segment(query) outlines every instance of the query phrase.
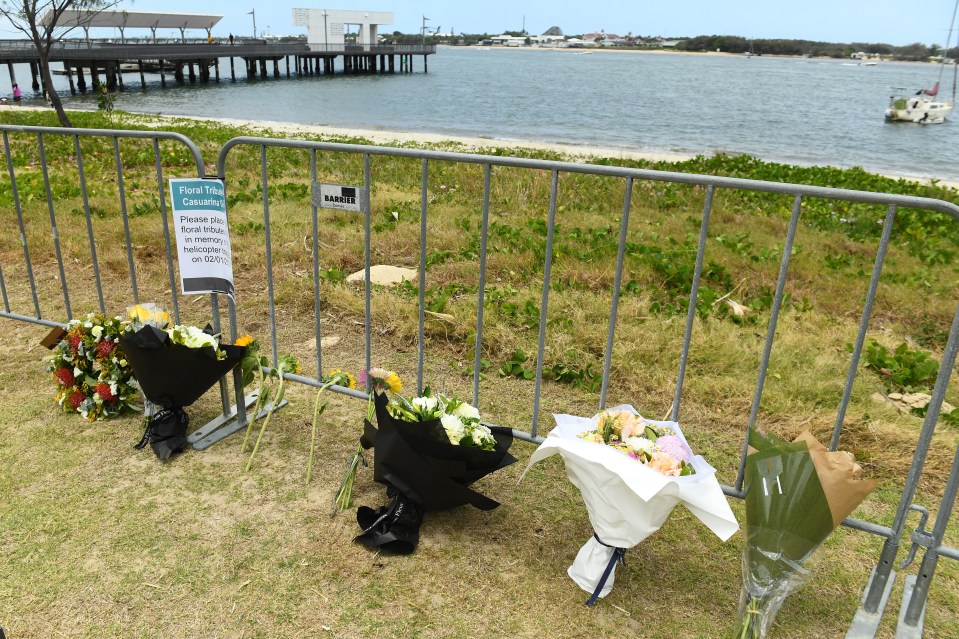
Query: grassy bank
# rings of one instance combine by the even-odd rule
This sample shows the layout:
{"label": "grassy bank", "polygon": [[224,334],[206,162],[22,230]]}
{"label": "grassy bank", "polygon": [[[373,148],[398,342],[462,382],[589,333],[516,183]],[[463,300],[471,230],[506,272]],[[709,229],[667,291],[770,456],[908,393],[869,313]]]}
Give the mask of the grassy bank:
{"label": "grassy bank", "polygon": [[[591,531],[581,500],[555,459],[538,466],[516,485],[532,446],[516,443],[520,463],[481,481],[481,489],[504,503],[492,513],[464,509],[427,516],[420,548],[412,558],[381,557],[349,542],[358,530],[349,512],[330,519],[328,506],[360,429],[361,404],[335,396],[324,419],[320,467],[309,486],[304,478],[313,393],[294,387],[250,473],[236,437],[162,465],[132,445],[140,435],[137,416],[88,426],[76,416],[58,415],[39,343],[45,329],[8,321],[0,340],[0,386],[6,396],[0,422],[0,540],[9,557],[0,574],[0,622],[12,637],[152,636],[159,627],[184,637],[367,636],[722,636],[734,617],[739,590],[739,536],[723,545],[685,511],[677,510],[663,529],[627,555],[612,594],[592,611],[564,571]],[[681,413],[685,433],[729,485],[736,473],[792,201],[789,197],[723,192],[717,196]],[[788,288],[758,426],[791,437],[806,429],[828,441],[884,216],[881,208],[808,199],[791,264]],[[650,417],[662,417],[671,405],[704,190],[639,181],[635,184],[609,404],[632,403]],[[620,181],[564,174],[560,184],[540,430],[549,431],[552,412],[594,413],[603,358],[623,192]],[[492,184],[481,407],[488,420],[529,429],[550,174],[495,167]],[[470,394],[483,175],[479,168],[438,162],[429,165],[426,381],[465,398]],[[957,303],[959,224],[943,215],[901,211],[869,334],[885,347],[940,353]],[[308,153],[270,150],[267,157],[278,342],[313,374],[313,265]],[[889,526],[922,420],[872,400],[872,394],[896,390],[875,359],[859,375],[841,442],[881,484],[857,515]],[[783,637],[840,637],[848,625],[881,544],[876,537],[841,529],[827,544],[812,585],[788,600],[773,633]],[[362,290],[344,279],[363,265],[363,225],[351,214],[323,211],[319,234],[325,369],[362,367]],[[269,338],[259,150],[236,149],[227,160],[227,185],[241,331]],[[372,262],[417,267],[420,223],[420,162],[374,158]],[[170,298],[151,145],[124,141],[120,149],[140,298],[167,304]],[[89,204],[109,313],[132,304],[112,144],[82,140]],[[44,138],[74,315],[96,307],[87,225],[71,139]],[[951,190],[846,170],[773,165],[747,157],[717,157],[672,164],[617,160],[622,165],[958,199]],[[35,137],[9,136],[43,315],[66,319]],[[396,369],[410,387],[415,384],[416,286],[377,290],[373,299],[374,362]],[[74,115],[78,126],[155,127],[184,133],[200,146],[209,164],[227,139],[252,132],[206,122],[121,117],[113,123],[97,113]],[[947,637],[959,623],[959,566],[943,559],[931,590],[926,636]],[[936,509],[959,437],[956,425],[943,420],[935,436],[916,503]],[[0,263],[13,312],[33,313],[18,233],[0,236]],[[348,184],[362,183],[362,162],[343,153],[318,157],[320,180]],[[196,174],[190,157],[174,144],[159,145],[165,178]],[[181,299],[182,320],[196,324],[209,320],[206,298]],[[355,502],[379,506],[383,492],[362,469]],[[0,111],[0,123],[53,124],[49,114]],[[194,424],[201,424],[218,410],[212,395],[189,410]],[[899,579],[880,637],[891,637],[902,583]],[[0,191],[10,231],[15,225],[9,179]],[[955,522],[946,542],[959,547]],[[556,154],[534,150],[529,156],[562,159]],[[959,405],[955,383],[946,400]],[[490,154],[521,154],[491,147]]]}

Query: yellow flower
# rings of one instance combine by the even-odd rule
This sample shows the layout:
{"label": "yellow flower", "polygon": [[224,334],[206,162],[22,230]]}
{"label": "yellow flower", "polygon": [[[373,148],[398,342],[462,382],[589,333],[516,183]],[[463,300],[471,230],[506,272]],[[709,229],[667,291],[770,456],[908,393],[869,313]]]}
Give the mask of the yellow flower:
{"label": "yellow flower", "polygon": [[388,387],[389,392],[398,393],[402,390],[402,383],[399,376],[391,370],[384,380]]}
{"label": "yellow flower", "polygon": [[169,324],[169,314],[165,311],[157,311],[154,315],[154,320],[158,323]]}
{"label": "yellow flower", "polygon": [[152,315],[151,311],[145,308],[141,305],[137,304],[129,310],[129,315],[132,320],[136,320],[142,323],[148,322]]}
{"label": "yellow flower", "polygon": [[238,337],[234,345],[244,347],[250,345],[254,340],[251,335],[248,334]]}
{"label": "yellow flower", "polygon": [[326,379],[340,386],[344,386],[351,389],[357,388],[356,378],[349,372],[338,369],[332,369]]}

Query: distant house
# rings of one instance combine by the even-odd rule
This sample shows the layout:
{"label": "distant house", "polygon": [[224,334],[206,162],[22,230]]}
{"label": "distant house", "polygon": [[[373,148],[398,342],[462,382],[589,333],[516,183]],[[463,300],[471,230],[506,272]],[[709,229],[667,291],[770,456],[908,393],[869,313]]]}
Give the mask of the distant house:
{"label": "distant house", "polygon": [[514,47],[525,46],[527,37],[525,36],[513,36],[502,34],[504,35],[493,36],[490,40],[491,44],[499,46],[507,46]]}
{"label": "distant house", "polygon": [[557,35],[551,34],[550,35],[545,34],[537,36],[529,36],[530,41],[535,45],[550,47],[566,47],[566,38],[561,34]]}
{"label": "distant house", "polygon": [[625,38],[616,34],[611,33],[607,33],[602,29],[599,33],[587,33],[582,36],[583,39],[591,43],[606,47],[607,46],[617,46],[625,43]]}

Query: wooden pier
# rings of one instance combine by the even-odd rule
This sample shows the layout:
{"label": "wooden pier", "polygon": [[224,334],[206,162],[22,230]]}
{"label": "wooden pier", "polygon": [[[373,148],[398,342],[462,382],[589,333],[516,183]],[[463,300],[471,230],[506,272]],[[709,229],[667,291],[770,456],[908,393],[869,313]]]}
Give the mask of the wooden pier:
{"label": "wooden pier", "polygon": [[[343,45],[311,46],[303,42],[239,41],[232,45],[224,42],[208,43],[157,44],[151,43],[121,44],[81,40],[66,40],[55,45],[50,52],[50,63],[62,63],[72,93],[83,92],[97,83],[112,91],[125,89],[124,73],[138,73],[141,87],[146,87],[145,72],[159,73],[161,85],[166,86],[168,73],[174,83],[221,81],[220,60],[228,57],[230,81],[236,81],[236,67],[239,62],[248,79],[302,76],[345,74],[412,73],[414,56],[423,56],[423,72],[428,72],[428,56],[436,53],[435,45]],[[16,82],[13,64],[29,64],[33,91],[40,91],[39,59],[31,43],[24,40],[0,41],[0,64],[7,64],[11,84]],[[281,74],[281,62],[285,68]]]}

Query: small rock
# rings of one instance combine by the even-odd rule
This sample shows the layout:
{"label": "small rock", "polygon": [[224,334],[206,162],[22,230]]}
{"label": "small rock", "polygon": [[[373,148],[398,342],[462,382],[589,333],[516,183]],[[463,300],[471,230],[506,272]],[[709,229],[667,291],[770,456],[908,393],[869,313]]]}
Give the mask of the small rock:
{"label": "small rock", "polygon": [[[321,349],[325,350],[338,344],[341,340],[341,338],[337,336],[327,336],[321,338]],[[315,351],[316,347],[315,339],[311,339],[300,344],[300,347],[307,350]]]}
{"label": "small rock", "polygon": [[[411,269],[386,265],[373,265],[370,269],[370,283],[387,286],[398,284],[406,280],[415,280],[418,275],[418,271]],[[363,282],[365,279],[365,270],[361,270],[347,276],[346,281],[351,282]]]}

